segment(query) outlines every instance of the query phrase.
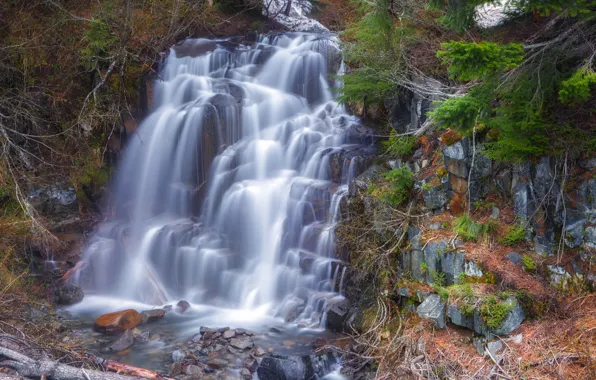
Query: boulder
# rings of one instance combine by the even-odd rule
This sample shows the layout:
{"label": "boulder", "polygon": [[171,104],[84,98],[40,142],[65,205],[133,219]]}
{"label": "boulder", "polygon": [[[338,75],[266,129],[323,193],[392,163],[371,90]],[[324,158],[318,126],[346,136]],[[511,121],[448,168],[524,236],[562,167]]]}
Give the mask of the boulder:
{"label": "boulder", "polygon": [[120,351],[124,350],[129,347],[134,343],[134,339],[133,335],[132,330],[125,330],[123,334],[122,334],[110,345],[109,349],[112,351]]}
{"label": "boulder", "polygon": [[508,335],[519,327],[525,318],[525,314],[522,308],[516,298],[510,298],[504,302],[507,302],[514,305],[512,310],[508,314],[502,325],[498,328],[490,331],[492,333],[501,336]]}
{"label": "boulder", "polygon": [[56,289],[55,294],[55,302],[60,305],[71,305],[80,302],[84,297],[83,290],[79,287],[73,284],[67,284],[63,285],[59,285]]}
{"label": "boulder", "polygon": [[432,294],[425,299],[417,308],[417,312],[420,317],[433,320],[438,328],[446,328],[445,302],[441,298],[441,297],[435,294]]}
{"label": "boulder", "polygon": [[109,334],[117,334],[136,327],[142,322],[142,316],[135,310],[130,309],[116,312],[102,315],[95,320],[94,329],[99,332]]}
{"label": "boulder", "polygon": [[448,310],[448,317],[450,321],[454,324],[458,326],[467,328],[474,331],[474,319],[473,315],[465,315],[461,313],[460,308],[456,305],[449,305]]}
{"label": "boulder", "polygon": [[166,313],[166,311],[162,309],[156,309],[152,310],[148,310],[140,312],[142,319],[142,323],[153,322],[158,320],[164,317]]}

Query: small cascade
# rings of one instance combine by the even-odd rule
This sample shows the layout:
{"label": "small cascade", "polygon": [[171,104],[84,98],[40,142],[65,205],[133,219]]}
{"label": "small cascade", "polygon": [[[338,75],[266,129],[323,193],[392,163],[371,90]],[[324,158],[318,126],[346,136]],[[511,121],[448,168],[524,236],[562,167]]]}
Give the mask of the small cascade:
{"label": "small cascade", "polygon": [[94,302],[105,297],[153,305],[161,305],[183,299],[191,303],[194,309],[213,314],[219,324],[221,314],[233,315],[237,325],[257,315],[319,329],[329,300],[341,297],[346,267],[334,256],[335,226],[339,218],[341,200],[348,192],[348,184],[358,173],[358,150],[371,143],[371,136],[335,100],[329,82],[343,67],[335,36],[300,33],[287,33],[260,37],[255,41],[195,39],[172,48],[155,85],[154,109],[130,140],[115,182],[115,217],[99,226],[85,254],[86,268],[79,273],[78,281],[91,296],[83,302]]}

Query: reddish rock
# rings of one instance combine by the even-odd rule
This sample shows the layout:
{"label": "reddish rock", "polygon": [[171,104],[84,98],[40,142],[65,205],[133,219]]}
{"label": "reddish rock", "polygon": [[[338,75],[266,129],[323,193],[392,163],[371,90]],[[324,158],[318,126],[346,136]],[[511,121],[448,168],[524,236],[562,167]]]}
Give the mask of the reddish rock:
{"label": "reddish rock", "polygon": [[142,316],[135,310],[130,309],[102,315],[95,321],[94,329],[99,332],[109,334],[116,334],[124,332],[126,330],[132,329],[139,325],[142,321]]}

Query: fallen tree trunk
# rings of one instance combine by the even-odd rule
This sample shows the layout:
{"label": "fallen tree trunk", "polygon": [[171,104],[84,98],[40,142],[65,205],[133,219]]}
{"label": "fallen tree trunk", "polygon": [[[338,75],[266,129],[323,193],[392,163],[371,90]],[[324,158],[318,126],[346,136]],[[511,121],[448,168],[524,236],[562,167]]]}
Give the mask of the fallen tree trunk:
{"label": "fallen tree trunk", "polygon": [[[33,378],[37,378],[59,380],[129,380],[132,378],[140,378],[140,376],[128,376],[110,372],[104,372],[93,370],[74,367],[44,358],[39,360],[36,360],[12,350],[0,346],[0,359],[7,359],[5,360],[0,360],[0,367],[10,368],[16,370],[20,376]],[[155,372],[153,379],[161,378]]]}
{"label": "fallen tree trunk", "polygon": [[161,376],[157,373],[153,371],[146,369],[136,367],[126,364],[115,361],[110,360],[106,360],[101,363],[103,367],[109,370],[117,373],[135,377],[139,378],[148,379],[161,380],[159,379],[169,380]]}

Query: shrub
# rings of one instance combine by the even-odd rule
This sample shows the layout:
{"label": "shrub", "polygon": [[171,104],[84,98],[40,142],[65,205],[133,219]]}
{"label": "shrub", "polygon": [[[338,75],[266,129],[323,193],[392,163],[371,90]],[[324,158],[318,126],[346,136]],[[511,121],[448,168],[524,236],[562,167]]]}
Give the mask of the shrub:
{"label": "shrub", "polygon": [[504,45],[484,41],[477,43],[456,42],[444,43],[441,45],[444,50],[438,51],[437,57],[450,66],[448,70],[451,78],[458,79],[466,81],[474,79],[483,79],[516,67],[523,61],[524,53],[522,45],[513,43]]}
{"label": "shrub", "polygon": [[520,242],[525,240],[526,236],[526,229],[523,224],[519,223],[514,226],[515,227],[510,228],[502,240],[502,244],[508,246],[512,246]]}
{"label": "shrub", "polygon": [[413,179],[413,174],[407,166],[404,166],[383,174],[384,180],[379,186],[375,186],[371,188],[370,193],[374,196],[387,202],[394,207],[400,206],[403,202],[409,198],[410,192],[413,187],[414,182]]}
{"label": "shrub", "polygon": [[388,140],[381,142],[386,151],[388,155],[395,157],[402,157],[410,155],[416,146],[417,144],[417,138],[414,136],[399,136],[395,130],[391,130],[390,136]]}
{"label": "shrub", "polygon": [[498,225],[495,221],[492,220],[485,224],[476,222],[467,214],[461,216],[454,219],[453,226],[454,231],[466,239],[469,240],[479,241],[487,238],[496,232]]}
{"label": "shrub", "polygon": [[579,69],[569,79],[562,82],[560,90],[558,94],[561,102],[566,104],[575,105],[588,101],[591,96],[591,87],[596,84],[596,72],[588,69]]}

